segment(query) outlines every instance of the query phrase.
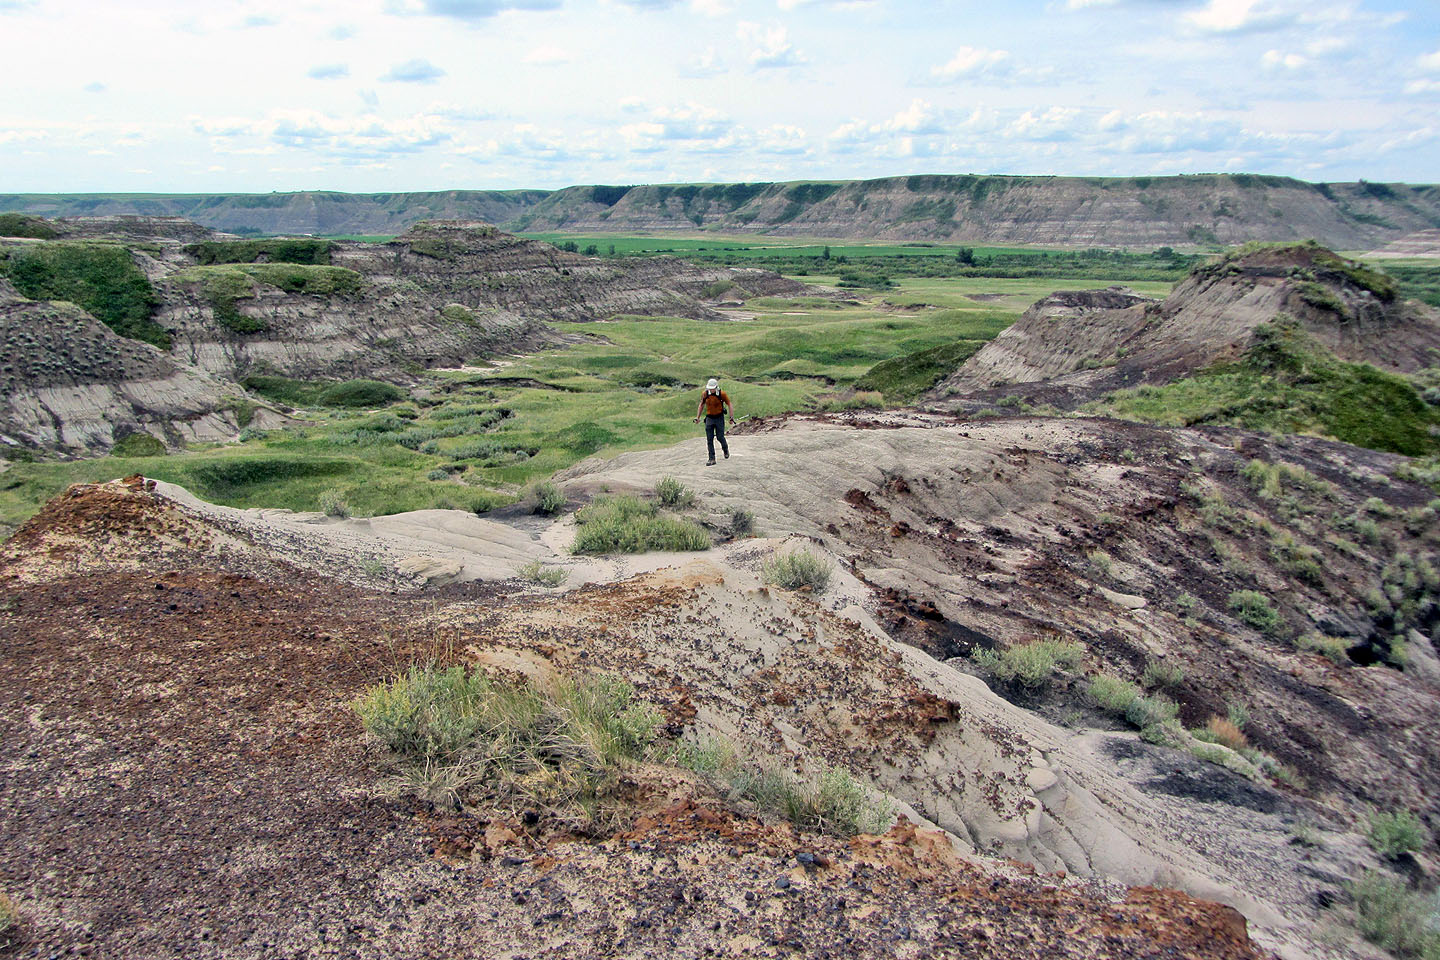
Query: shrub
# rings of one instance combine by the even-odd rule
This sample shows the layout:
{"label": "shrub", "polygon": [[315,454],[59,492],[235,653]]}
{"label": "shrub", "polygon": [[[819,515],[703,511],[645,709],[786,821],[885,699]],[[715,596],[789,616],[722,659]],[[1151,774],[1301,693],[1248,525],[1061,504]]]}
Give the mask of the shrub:
{"label": "shrub", "polygon": [[533,512],[537,514],[548,515],[555,515],[563,509],[566,503],[566,498],[558,486],[552,482],[546,481],[536,485],[533,492],[534,503]]}
{"label": "shrub", "polygon": [[1141,697],[1140,688],[1131,682],[1105,674],[1098,674],[1087,687],[1087,694],[1095,705],[1106,711],[1124,715],[1133,701]]}
{"label": "shrub", "polygon": [[321,493],[319,499],[319,506],[324,515],[340,518],[346,518],[350,516],[350,508],[341,491],[337,489],[331,489]]}
{"label": "shrub", "polygon": [[1224,717],[1213,716],[1207,723],[1207,730],[1212,741],[1238,752],[1248,747],[1248,741],[1240,727]]}
{"label": "shrub", "polygon": [[1128,722],[1144,731],[1149,728],[1158,726],[1175,719],[1178,714],[1178,705],[1170,699],[1158,695],[1154,697],[1137,697],[1126,707],[1125,717]]}
{"label": "shrub", "polygon": [[164,456],[167,452],[165,444],[160,440],[149,433],[141,432],[135,432],[117,440],[111,450],[109,455],[117,457],[145,457]]}
{"label": "shrub", "polygon": [[1113,562],[1111,556],[1103,550],[1094,550],[1089,553],[1088,558],[1092,572],[1102,577],[1108,578],[1112,576],[1113,568]]}
{"label": "shrub", "polygon": [[1381,856],[1388,859],[1396,859],[1406,853],[1417,851],[1425,844],[1427,832],[1419,818],[1409,811],[1401,810],[1388,813],[1376,813],[1370,819],[1368,838],[1371,847]]}
{"label": "shrub", "polygon": [[802,548],[786,553],[775,552],[762,565],[762,580],[786,589],[795,590],[806,587],[817,593],[823,592],[827,587],[833,572],[833,563],[827,558],[807,548]]}
{"label": "shrub", "polygon": [[1185,680],[1185,673],[1183,665],[1176,663],[1168,663],[1156,660],[1147,661],[1142,677],[1142,684],[1148,688],[1162,688],[1179,686]]}
{"label": "shrub", "polygon": [[366,690],[353,704],[367,732],[392,753],[402,775],[391,786],[433,802],[459,806],[485,801],[512,810],[537,807],[578,827],[591,827],[618,814],[619,773],[651,751],[663,719],[658,710],[637,701],[629,684],[606,678],[561,679],[543,689],[534,683],[490,679],[481,672],[457,667],[412,667],[406,674]]}
{"label": "shrub", "polygon": [[[0,891],[0,938],[3,938],[18,926],[21,918],[19,909],[12,898],[6,893]],[[0,939],[0,947],[6,946],[5,940]]]}
{"label": "shrub", "polygon": [[765,813],[784,817],[799,828],[845,837],[861,833],[877,833],[886,830],[894,816],[889,800],[873,800],[868,791],[846,771],[836,768],[825,768],[816,779],[803,780],[773,765],[743,764],[730,741],[709,737],[704,741],[683,743],[676,751],[675,759],[678,764],[719,783],[730,795],[753,803]]}
{"label": "shrub", "polygon": [[1026,687],[1035,688],[1046,686],[1059,669],[1074,670],[1083,661],[1084,647],[1081,643],[1052,640],[1038,640],[1028,643],[1011,645],[997,652],[978,647],[972,657],[978,664],[1005,682],[1018,682]]}
{"label": "shrub", "polygon": [[557,587],[567,579],[568,574],[560,567],[545,568],[539,560],[533,560],[517,568],[517,573],[522,579],[548,587]]}
{"label": "shrub", "polygon": [[1296,642],[1297,648],[1303,651],[1317,653],[1325,657],[1338,665],[1345,665],[1349,660],[1348,652],[1349,644],[1345,640],[1316,632],[1311,632],[1299,637]]}
{"label": "shrub", "polygon": [[818,409],[828,412],[839,412],[857,410],[879,410],[884,408],[884,397],[879,391],[859,391],[846,396],[836,396],[828,397],[820,401]]}
{"label": "shrub", "polygon": [[1405,960],[1435,960],[1440,957],[1440,932],[1435,926],[1436,904],[1433,898],[1427,898],[1413,892],[1401,881],[1378,872],[1369,872],[1348,886],[1355,903],[1358,931],[1368,941]]}
{"label": "shrub", "polygon": [[673,476],[666,476],[659,481],[655,488],[655,493],[661,504],[667,507],[678,509],[688,508],[695,503],[696,495]]}
{"label": "shrub", "polygon": [[404,391],[392,384],[372,380],[358,379],[335,384],[324,389],[319,395],[319,402],[328,406],[351,407],[374,407],[396,402],[405,396]]}
{"label": "shrub", "polygon": [[751,512],[743,508],[735,507],[730,511],[729,520],[729,530],[731,535],[736,538],[751,535],[755,528],[755,517]]}
{"label": "shrub", "polygon": [[637,553],[658,550],[687,551],[710,549],[711,541],[705,530],[691,521],[660,515],[656,505],[643,503],[633,496],[624,495],[599,498],[576,513],[578,529],[572,553]]}
{"label": "shrub", "polygon": [[1271,606],[1267,597],[1257,591],[1249,590],[1231,592],[1226,604],[1240,621],[1268,635],[1277,633],[1283,621],[1278,611]]}

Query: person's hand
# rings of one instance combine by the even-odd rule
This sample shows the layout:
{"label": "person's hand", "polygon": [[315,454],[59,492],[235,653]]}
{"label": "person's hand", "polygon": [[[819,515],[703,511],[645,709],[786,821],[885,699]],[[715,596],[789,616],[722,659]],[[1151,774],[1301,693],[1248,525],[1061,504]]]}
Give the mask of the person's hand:
{"label": "person's hand", "polygon": [[729,422],[732,426],[736,424],[736,422],[735,418],[731,417]]}
{"label": "person's hand", "polygon": [[699,420],[698,416],[695,418],[693,418],[692,422],[698,424]]}

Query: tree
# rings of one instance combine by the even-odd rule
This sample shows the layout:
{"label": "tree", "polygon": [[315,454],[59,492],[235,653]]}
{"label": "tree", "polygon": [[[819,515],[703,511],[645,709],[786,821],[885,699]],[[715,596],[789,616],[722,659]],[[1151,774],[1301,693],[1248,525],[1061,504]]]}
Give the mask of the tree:
{"label": "tree", "polygon": [[974,252],[973,248],[965,247],[959,247],[956,253],[956,262],[967,265],[973,265],[974,261]]}
{"label": "tree", "polygon": [[822,259],[827,260],[831,260],[831,249],[829,245],[825,245],[823,249],[822,255]]}
{"label": "tree", "polygon": [[594,244],[590,244],[585,247],[583,253],[587,256],[597,256],[599,252],[598,246]]}

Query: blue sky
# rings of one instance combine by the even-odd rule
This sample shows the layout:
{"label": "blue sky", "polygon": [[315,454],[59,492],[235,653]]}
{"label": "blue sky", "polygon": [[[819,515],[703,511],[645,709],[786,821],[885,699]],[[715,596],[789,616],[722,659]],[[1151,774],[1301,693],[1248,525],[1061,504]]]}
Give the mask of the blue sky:
{"label": "blue sky", "polygon": [[255,191],[313,189],[372,191],[563,186],[568,184],[858,178],[917,172],[1136,175],[1235,170],[1326,180],[1440,181],[1440,5],[1431,0],[947,0],[398,0],[225,2],[0,0],[5,102],[0,107],[0,191]]}

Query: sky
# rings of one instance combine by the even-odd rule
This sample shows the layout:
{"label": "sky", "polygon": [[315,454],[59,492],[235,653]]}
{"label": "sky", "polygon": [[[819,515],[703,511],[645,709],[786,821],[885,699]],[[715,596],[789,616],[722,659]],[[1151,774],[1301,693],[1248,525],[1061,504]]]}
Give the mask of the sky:
{"label": "sky", "polygon": [[457,189],[555,188],[570,185],[867,178],[912,173],[987,173],[1119,176],[1241,171],[1317,180],[1440,182],[1440,3],[1435,0],[809,0],[213,0],[0,0],[0,78],[9,94],[0,105],[0,192],[260,192],[318,189],[369,192]]}

